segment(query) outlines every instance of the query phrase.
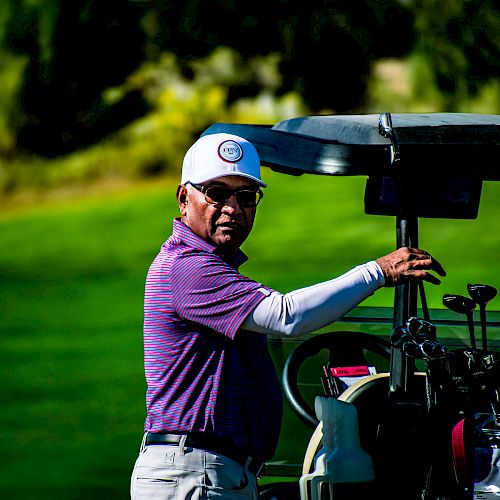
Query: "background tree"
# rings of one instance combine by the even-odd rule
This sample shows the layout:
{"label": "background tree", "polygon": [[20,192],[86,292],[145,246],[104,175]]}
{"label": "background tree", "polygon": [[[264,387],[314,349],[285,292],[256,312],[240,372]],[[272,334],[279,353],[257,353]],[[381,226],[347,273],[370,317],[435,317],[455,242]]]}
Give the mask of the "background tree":
{"label": "background tree", "polygon": [[453,111],[465,97],[477,95],[486,82],[500,79],[500,4],[496,2],[484,2],[477,0],[416,0],[410,5],[415,14],[415,29],[419,36],[414,50],[425,60],[434,76],[436,85],[445,97],[445,106]]}
{"label": "background tree", "polygon": [[46,156],[59,155],[97,141],[105,135],[145,112],[146,108],[139,95],[131,94],[114,107],[108,107],[102,98],[102,93],[106,88],[121,83],[144,57],[143,49],[146,36],[140,26],[143,8],[134,2],[117,0],[98,2],[87,0],[75,0],[67,2],[57,0],[11,2],[6,31],[6,45],[14,53],[27,55],[29,59],[21,92],[21,115],[18,121],[18,146]]}
{"label": "background tree", "polygon": [[373,61],[382,57],[397,57],[408,53],[413,46],[412,14],[395,1],[349,1],[337,0],[324,6],[325,2],[316,2],[313,9],[291,13],[288,23],[288,30],[293,32],[292,49],[283,51],[285,55],[283,72],[285,79],[285,88],[295,88],[300,91],[313,111],[319,111],[325,107],[337,112],[354,112],[360,109],[364,102],[367,82]]}
{"label": "background tree", "polygon": [[[156,26],[152,33],[155,46],[176,53],[187,74],[190,59],[205,55],[216,47],[222,45],[231,47],[247,58],[276,51],[282,55],[281,71],[283,79],[280,93],[294,89],[300,92],[313,112],[328,108],[343,112],[353,110],[362,105],[371,64],[377,57],[400,56],[411,50],[413,38],[411,12],[395,0],[311,0],[306,2],[279,0],[246,2],[242,0],[224,1],[211,1],[189,0],[182,9],[165,8],[171,2],[155,1]],[[233,90],[233,98],[257,93],[254,85]]]}

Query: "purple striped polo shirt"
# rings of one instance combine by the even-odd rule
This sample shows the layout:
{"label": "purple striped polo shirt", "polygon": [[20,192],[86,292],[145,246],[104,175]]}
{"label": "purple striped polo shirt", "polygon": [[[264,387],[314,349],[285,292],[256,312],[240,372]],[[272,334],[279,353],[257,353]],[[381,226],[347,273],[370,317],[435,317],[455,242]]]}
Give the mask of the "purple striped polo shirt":
{"label": "purple striped polo shirt", "polygon": [[282,410],[282,398],[279,380],[267,347],[267,337],[263,334],[243,330],[239,327],[248,315],[268,293],[269,289],[239,273],[237,269],[247,258],[240,250],[235,262],[227,263],[217,253],[217,246],[200,238],[179,220],[174,219],[173,232],[150,267],[146,281],[144,331],[147,417],[144,430],[159,432],[201,432],[228,440],[250,455],[266,460],[273,455],[278,441]]}

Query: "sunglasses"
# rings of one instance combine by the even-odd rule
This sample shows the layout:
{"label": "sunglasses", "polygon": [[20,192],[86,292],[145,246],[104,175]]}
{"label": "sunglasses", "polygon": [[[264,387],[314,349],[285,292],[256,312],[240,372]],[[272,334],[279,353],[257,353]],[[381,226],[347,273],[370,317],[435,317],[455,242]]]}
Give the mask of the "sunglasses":
{"label": "sunglasses", "polygon": [[244,188],[236,190],[233,190],[223,186],[209,185],[207,186],[194,184],[189,182],[192,186],[203,194],[204,194],[206,201],[211,204],[223,205],[228,201],[230,197],[234,195],[240,207],[245,208],[255,208],[263,197],[263,193],[260,188],[256,190],[252,189]]}

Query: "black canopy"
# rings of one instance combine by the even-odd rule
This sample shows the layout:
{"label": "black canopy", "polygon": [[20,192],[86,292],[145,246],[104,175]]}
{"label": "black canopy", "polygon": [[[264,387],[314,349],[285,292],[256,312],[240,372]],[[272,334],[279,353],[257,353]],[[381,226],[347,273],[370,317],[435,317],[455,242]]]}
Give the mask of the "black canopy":
{"label": "black canopy", "polygon": [[399,172],[419,170],[432,176],[465,175],[477,176],[482,180],[500,180],[500,169],[497,160],[500,154],[500,115],[456,113],[407,114],[384,114],[310,116],[294,118],[272,125],[253,125],[217,123],[206,129],[205,134],[223,132],[232,133],[245,138],[254,144],[258,151],[263,164],[275,170],[294,175],[306,173],[330,175],[357,175],[376,176],[395,175]]}

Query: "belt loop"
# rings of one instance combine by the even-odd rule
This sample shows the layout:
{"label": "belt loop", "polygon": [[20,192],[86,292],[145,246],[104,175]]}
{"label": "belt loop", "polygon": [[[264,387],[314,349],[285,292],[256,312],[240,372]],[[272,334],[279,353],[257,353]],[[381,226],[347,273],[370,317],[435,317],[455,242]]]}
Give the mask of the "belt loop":
{"label": "belt loop", "polygon": [[149,433],[145,432],[141,442],[140,451],[141,454],[145,449],[146,447],[146,439],[148,434]]}
{"label": "belt loop", "polygon": [[185,451],[185,444],[188,436],[184,434],[180,436],[179,447],[179,451],[181,455],[184,455]]}

